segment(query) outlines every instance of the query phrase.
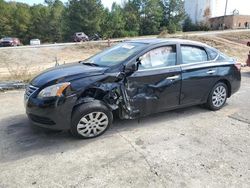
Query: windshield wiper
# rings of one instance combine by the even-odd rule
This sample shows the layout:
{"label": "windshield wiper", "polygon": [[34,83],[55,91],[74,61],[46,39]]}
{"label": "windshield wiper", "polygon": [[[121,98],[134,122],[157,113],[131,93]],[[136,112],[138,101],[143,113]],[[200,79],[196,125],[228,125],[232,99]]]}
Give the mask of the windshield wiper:
{"label": "windshield wiper", "polygon": [[81,63],[85,65],[94,66],[98,66],[96,67],[100,66],[100,65],[93,63],[81,61],[78,63]]}

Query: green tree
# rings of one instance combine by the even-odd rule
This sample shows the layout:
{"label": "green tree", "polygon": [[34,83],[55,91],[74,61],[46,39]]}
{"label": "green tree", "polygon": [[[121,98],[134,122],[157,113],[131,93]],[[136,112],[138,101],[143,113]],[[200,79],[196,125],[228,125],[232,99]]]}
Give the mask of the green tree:
{"label": "green tree", "polygon": [[103,13],[103,15],[100,25],[102,36],[105,38],[112,38],[113,36],[113,30],[111,26],[112,20],[112,16],[109,10],[107,9],[105,9]]}
{"label": "green tree", "polygon": [[31,9],[32,18],[31,23],[29,30],[29,35],[30,39],[34,38],[38,38],[44,42],[50,42],[54,39],[51,38],[50,28],[49,21],[50,23],[49,15],[50,17],[50,13],[49,8],[40,4],[38,5],[34,5]]}
{"label": "green tree", "polygon": [[133,1],[130,0],[126,3],[125,4],[123,10],[123,14],[125,25],[124,27],[126,35],[129,36],[137,36],[139,34],[140,28],[140,15],[136,5]]}
{"label": "green tree", "polygon": [[53,0],[55,1],[49,0],[51,1],[47,2],[50,13],[49,14],[49,27],[50,25],[49,31],[51,35],[50,38],[54,40],[52,41],[55,42],[62,41],[62,15],[64,11],[64,7],[63,3],[59,0]]}
{"label": "green tree", "polygon": [[[164,11],[164,15],[162,25],[164,26],[171,27],[173,28],[172,24],[176,24],[175,25],[176,30],[181,30],[181,24],[185,18],[186,14],[185,16],[184,1],[182,0],[162,0],[162,6]],[[169,31],[169,28],[168,29]]]}
{"label": "green tree", "polygon": [[47,6],[41,5],[42,4],[31,6],[30,11],[32,15],[31,23],[29,31],[29,35],[30,39],[33,38],[38,38],[42,40],[42,42],[58,42],[62,41],[62,15],[64,10],[64,6],[62,2],[58,0],[53,0],[49,1],[46,1]]}
{"label": "green tree", "polygon": [[[140,14],[140,34],[143,35],[155,34],[159,33],[162,20],[163,16],[163,11],[160,0],[141,0],[141,4],[139,8]],[[137,6],[139,2],[137,0],[136,2]]]}
{"label": "green tree", "polygon": [[184,22],[183,26],[183,30],[184,32],[189,31],[195,31],[196,29],[196,27],[192,22],[191,18],[188,16],[187,16]]}
{"label": "green tree", "polygon": [[125,21],[123,13],[123,11],[120,5],[117,5],[115,2],[114,4],[113,2],[111,11],[109,12],[107,8],[105,11],[105,16],[104,20],[101,25],[103,34],[105,38],[114,38],[121,37],[125,36]]}
{"label": "green tree", "polygon": [[27,43],[28,39],[29,41],[28,35],[28,31],[30,24],[31,19],[30,8],[27,4],[19,3],[13,3],[13,9],[14,11],[12,15],[13,19],[12,20],[12,35],[21,39],[23,43]]}
{"label": "green tree", "polygon": [[113,3],[111,13],[111,21],[110,25],[113,31],[113,37],[115,38],[119,37],[124,36],[125,21],[123,15],[122,8],[118,5],[115,3]]}
{"label": "green tree", "polygon": [[176,24],[171,21],[173,20],[170,20],[168,24],[168,28],[167,26],[168,32],[169,34],[173,34],[176,33]]}
{"label": "green tree", "polygon": [[13,27],[12,22],[12,12],[13,12],[11,7],[9,3],[6,3],[4,0],[0,0],[0,36],[1,38],[7,36],[11,36],[13,28],[11,27]]}
{"label": "green tree", "polygon": [[[28,43],[31,38],[39,38],[43,42],[56,42],[65,41],[65,39],[70,40],[72,35],[76,32],[85,32],[88,36],[99,32],[104,38],[142,35],[157,34],[161,31],[161,28],[166,28],[170,32],[174,32],[179,29],[185,17],[184,6],[183,0],[126,0],[122,6],[114,3],[111,10],[105,9],[104,8],[100,0],[69,0],[65,5],[59,0],[45,0],[45,5],[41,4],[30,6],[28,4],[12,2],[7,2],[3,0],[0,0],[0,37],[8,36],[20,38],[24,43]],[[205,28],[204,25],[198,28]],[[188,20],[184,24],[185,28],[186,28],[185,24]]]}
{"label": "green tree", "polygon": [[98,33],[100,30],[100,25],[101,23],[104,10],[102,3],[101,5],[101,0],[70,0],[67,5],[66,7],[64,19],[65,19],[64,31],[66,35],[68,38],[71,36],[76,32],[80,32],[82,31],[89,35],[93,34],[94,33]]}

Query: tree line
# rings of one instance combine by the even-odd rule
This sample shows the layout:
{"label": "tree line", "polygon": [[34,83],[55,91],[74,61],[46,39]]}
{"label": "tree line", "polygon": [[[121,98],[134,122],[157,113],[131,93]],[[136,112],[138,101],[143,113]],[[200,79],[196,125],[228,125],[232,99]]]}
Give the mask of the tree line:
{"label": "tree line", "polygon": [[150,35],[159,34],[162,30],[172,33],[182,30],[183,23],[186,17],[184,7],[184,0],[127,0],[121,5],[113,3],[111,10],[105,8],[100,0],[70,0],[65,4],[58,0],[45,0],[45,4],[36,4],[31,6],[24,3],[0,1],[0,37],[4,37],[8,36],[20,38],[23,43],[28,43],[29,40],[33,38],[38,38],[43,42],[57,42],[70,41],[72,36],[76,32],[83,32],[90,36],[96,33],[100,34],[104,38],[112,38],[143,35]]}

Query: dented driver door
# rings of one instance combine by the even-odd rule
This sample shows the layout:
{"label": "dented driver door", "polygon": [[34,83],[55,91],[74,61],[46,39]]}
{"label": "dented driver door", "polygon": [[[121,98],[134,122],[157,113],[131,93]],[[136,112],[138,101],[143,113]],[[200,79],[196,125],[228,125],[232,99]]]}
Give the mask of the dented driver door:
{"label": "dented driver door", "polygon": [[157,112],[164,111],[167,109],[173,108],[179,105],[180,98],[181,80],[181,68],[177,64],[177,57],[176,48],[173,44],[172,46],[166,46],[157,48],[150,51],[143,55],[141,59],[141,64],[138,70],[128,77],[127,77],[125,85],[131,109],[139,114],[139,116],[142,116]]}

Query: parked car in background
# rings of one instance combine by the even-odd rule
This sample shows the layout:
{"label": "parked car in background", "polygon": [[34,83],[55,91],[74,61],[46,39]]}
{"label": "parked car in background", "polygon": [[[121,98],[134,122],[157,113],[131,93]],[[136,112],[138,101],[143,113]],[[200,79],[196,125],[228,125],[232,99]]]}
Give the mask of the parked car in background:
{"label": "parked car in background", "polygon": [[40,45],[41,43],[42,42],[38,39],[31,39],[30,41],[30,45]]}
{"label": "parked car in background", "polygon": [[91,36],[89,40],[92,41],[97,41],[102,40],[101,36],[98,34],[96,33],[92,36]]}
{"label": "parked car in background", "polygon": [[3,47],[18,46],[22,45],[21,44],[20,40],[18,38],[6,37],[4,39],[3,37],[0,41],[0,46]]}
{"label": "parked car in background", "polygon": [[74,34],[73,37],[73,41],[76,42],[82,42],[89,41],[89,37],[83,32],[78,32]]}
{"label": "parked car in background", "polygon": [[168,39],[143,40],[127,41],[116,45],[86,60],[49,69],[36,77],[29,83],[24,96],[27,115],[33,124],[51,129],[66,130],[70,130],[73,135],[82,138],[92,138],[103,134],[113,122],[113,112],[118,112],[120,119],[132,119],[141,117],[155,113],[195,105],[204,104],[209,109],[214,111],[222,108],[229,97],[239,90],[241,81],[240,64],[233,59],[225,55],[219,51],[205,44],[188,40]]}

